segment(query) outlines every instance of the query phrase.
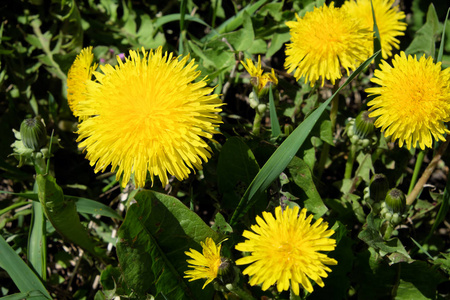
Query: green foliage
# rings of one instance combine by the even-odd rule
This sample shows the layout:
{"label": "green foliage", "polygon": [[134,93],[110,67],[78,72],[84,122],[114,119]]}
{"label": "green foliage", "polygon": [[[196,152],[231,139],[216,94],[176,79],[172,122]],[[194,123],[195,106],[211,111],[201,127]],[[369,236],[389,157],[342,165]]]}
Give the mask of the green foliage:
{"label": "green foliage", "polygon": [[[243,256],[235,248],[263,211],[272,212],[275,206],[306,208],[315,220],[322,218],[335,231],[336,249],[324,254],[337,260],[321,287],[314,283],[314,293],[300,292],[303,299],[447,299],[450,265],[448,218],[450,203],[448,172],[449,154],[441,150],[444,142],[436,143],[434,150],[420,154],[425,158],[422,166],[419,154],[398,147],[376,129],[367,144],[352,141],[348,128],[360,111],[367,110],[367,89],[380,58],[381,20],[376,20],[374,28],[376,53],[333,87],[327,80],[324,87],[312,86],[284,72],[285,48],[291,37],[287,23],[324,4],[324,0],[273,1],[269,0],[157,1],[105,0],[33,0],[29,1],[7,1],[0,9],[3,21],[0,25],[0,127],[2,138],[0,145],[0,266],[3,272],[0,296],[4,299],[179,299],[297,299],[288,292],[278,292],[274,285],[265,291],[249,284],[249,277],[242,274],[243,267],[231,264],[233,283],[224,283],[219,277],[202,289],[206,279],[190,281],[183,277],[189,268],[185,252],[194,249],[202,253],[202,244],[208,237],[222,245],[221,255],[232,262]],[[93,45],[94,63],[117,65],[117,56],[126,55],[129,50],[162,48],[175,56],[188,55],[198,65],[197,69],[224,102],[220,132],[211,144],[212,158],[184,182],[172,177],[166,188],[157,183],[140,190],[129,184],[123,189],[109,168],[95,175],[82,150],[77,147],[77,121],[67,104],[67,73],[80,49]],[[449,8],[445,1],[412,0],[401,4],[407,15],[408,29],[400,39],[400,49],[417,56],[432,56],[446,68],[450,67],[450,27],[448,23]],[[436,153],[440,156],[435,170],[422,191],[395,224],[383,214],[383,201],[370,194],[370,180],[374,173],[384,174],[390,186],[406,192],[421,175]],[[256,61],[260,54],[264,73],[274,68],[279,83],[271,86],[261,116],[259,135],[252,129],[256,111],[249,105],[253,79],[240,63],[246,59]],[[42,118],[46,136],[54,135],[51,150],[39,144],[30,152],[17,137],[21,121],[36,117]],[[331,102],[338,107],[336,121],[330,117]]]}

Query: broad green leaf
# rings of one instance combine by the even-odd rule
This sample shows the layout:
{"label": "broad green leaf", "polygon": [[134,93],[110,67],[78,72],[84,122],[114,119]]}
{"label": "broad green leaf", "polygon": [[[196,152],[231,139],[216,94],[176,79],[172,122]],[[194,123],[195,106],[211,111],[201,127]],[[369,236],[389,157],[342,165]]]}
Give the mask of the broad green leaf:
{"label": "broad green leaf", "polygon": [[[153,25],[156,28],[158,28],[165,24],[176,21],[180,21],[181,16],[178,12],[177,14],[173,14],[167,15],[157,18]],[[185,21],[189,21],[196,22],[205,26],[209,28],[211,28],[211,26],[205,22],[203,20],[185,13],[184,19]]]}
{"label": "broad green leaf", "polygon": [[287,32],[279,33],[274,33],[269,47],[267,50],[266,57],[270,57],[276,53],[286,42],[290,40],[290,34],[288,30],[287,25],[286,28]]}
{"label": "broad green leaf", "polygon": [[334,146],[333,136],[331,122],[330,120],[323,120],[320,125],[320,139],[325,142],[333,146]]}
{"label": "broad green leaf", "polygon": [[245,13],[251,16],[263,5],[269,0],[260,0],[254,4],[250,4],[244,8],[235,15],[224,22],[214,31],[209,34],[202,39],[203,42],[212,40],[215,37],[220,34],[233,31],[244,23],[243,17],[244,13]]}
{"label": "broad green leaf", "polygon": [[142,296],[154,289],[155,297],[162,296],[168,299],[210,299],[212,295],[212,285],[207,286],[203,291],[201,280],[190,282],[183,278],[184,272],[188,270],[185,252],[192,248],[201,252],[200,242],[204,242],[207,237],[213,238],[218,243],[219,235],[201,220],[197,214],[190,210],[176,198],[163,194],[151,191],[142,191],[135,196],[136,203],[129,208],[124,222],[120,228],[118,234],[120,241],[117,245],[117,252],[122,272],[129,287]]}
{"label": "broad green leaf", "polygon": [[380,52],[378,51],[357,68],[345,82],[342,86],[337,89],[335,93],[304,120],[279,147],[262,168],[254,179],[239,203],[230,221],[230,225],[233,227],[237,221],[255,202],[253,198],[257,195],[262,194],[265,190],[279,175],[286,167],[295,155],[306,139],[316,123],[331,101],[340,91],[344,87],[350,83],[359,73],[367,67],[370,63]]}
{"label": "broad green leaf", "polygon": [[300,197],[301,206],[304,206],[308,211],[313,213],[316,219],[324,215],[328,209],[324,204],[319,194],[313,181],[312,175],[311,171],[306,163],[298,157],[294,157],[287,167],[296,185],[304,191],[305,197]]}
{"label": "broad green leaf", "polygon": [[410,54],[413,55],[415,54],[419,57],[425,54],[429,57],[435,57],[435,45],[437,36],[439,32],[439,23],[437,15],[433,4],[431,3],[428,9],[427,16],[427,20],[425,24],[417,31],[415,37],[411,43],[405,51],[406,55]]}
{"label": "broad green leaf", "polygon": [[243,28],[240,29],[234,32],[224,34],[223,36],[233,47],[234,51],[244,51],[248,49],[252,46],[254,38],[254,32],[252,23],[249,13],[244,12],[242,17],[243,19]]}
{"label": "broad green leaf", "polygon": [[401,269],[400,280],[395,299],[404,300],[415,299],[413,300],[426,299],[436,299],[437,290],[436,289],[438,284],[446,280],[447,279],[434,269],[429,266],[425,261],[415,261],[412,263],[401,263]]}
{"label": "broad green leaf", "polygon": [[211,227],[212,229],[221,234],[224,235],[234,232],[231,226],[227,223],[224,217],[221,213],[218,212],[215,217],[214,222],[214,223]]}
{"label": "broad green leaf", "polygon": [[1,235],[0,237],[0,267],[5,270],[14,282],[21,293],[31,294],[36,295],[36,293],[40,293],[40,296],[37,296],[33,299],[52,299],[49,294],[40,280],[36,275],[26,264],[19,256],[9,245]]}
{"label": "broad green leaf", "polygon": [[395,238],[388,241],[385,241],[380,234],[378,226],[375,223],[374,217],[372,211],[367,217],[367,226],[358,234],[358,238],[362,240],[371,247],[379,252],[382,257],[388,254],[396,254],[394,263],[400,260],[404,261],[408,261],[412,260],[399,239]]}
{"label": "broad green leaf", "polygon": [[259,166],[250,148],[238,137],[230,137],[222,147],[218,161],[217,171],[219,192],[223,195],[222,206],[228,209],[234,209],[259,170]]}
{"label": "broad green leaf", "polygon": [[96,251],[94,243],[81,223],[76,208],[74,201],[64,198],[63,191],[57,184],[55,178],[48,175],[37,174],[36,180],[38,187],[38,196],[47,218],[52,224],[56,231],[66,239],[78,245],[92,254],[97,256],[101,254]]}

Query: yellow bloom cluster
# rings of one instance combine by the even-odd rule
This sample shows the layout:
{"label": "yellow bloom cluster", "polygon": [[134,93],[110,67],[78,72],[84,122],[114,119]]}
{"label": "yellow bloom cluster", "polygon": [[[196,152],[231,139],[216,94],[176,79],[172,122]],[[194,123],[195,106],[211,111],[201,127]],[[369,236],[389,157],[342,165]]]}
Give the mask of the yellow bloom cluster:
{"label": "yellow bloom cluster", "polygon": [[[290,29],[291,37],[291,43],[287,44],[285,67],[288,72],[294,72],[294,76],[298,81],[301,77],[312,86],[320,79],[323,87],[325,79],[330,80],[332,84],[342,77],[341,68],[345,69],[348,75],[350,70],[354,70],[373,53],[373,25],[372,8],[369,0],[351,0],[345,2],[341,8],[335,8],[333,1],[329,6],[325,5],[305,14],[302,18],[297,15],[295,20],[286,23]],[[383,57],[391,55],[392,47],[399,49],[399,42],[395,37],[401,35],[406,28],[406,23],[400,22],[405,16],[403,12],[398,11],[397,7],[392,7],[394,0],[374,0],[373,3],[376,20],[380,35]]]}

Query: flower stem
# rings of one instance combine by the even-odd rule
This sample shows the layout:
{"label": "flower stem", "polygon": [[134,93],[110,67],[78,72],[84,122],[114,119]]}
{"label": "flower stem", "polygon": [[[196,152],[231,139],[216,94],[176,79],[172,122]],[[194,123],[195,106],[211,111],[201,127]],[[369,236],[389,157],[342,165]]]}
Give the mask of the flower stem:
{"label": "flower stem", "polygon": [[420,192],[422,188],[426,183],[440,160],[448,145],[450,141],[450,139],[447,139],[439,148],[435,156],[434,156],[432,160],[424,171],[422,175],[415,185],[413,189],[408,195],[406,200],[406,204],[411,205],[417,197]]}
{"label": "flower stem", "polygon": [[233,293],[239,297],[239,299],[248,300],[255,300],[255,298],[250,294],[243,289],[237,286],[237,284],[233,283],[232,284],[228,284],[225,286],[229,291]]}
{"label": "flower stem", "polygon": [[[317,169],[317,178],[319,178],[320,179],[323,173],[327,159],[329,154],[330,146],[328,143],[324,143],[320,157],[319,162]],[[339,97],[337,93],[334,98],[331,101],[331,109],[330,113],[331,127],[332,132],[334,133],[335,129],[338,107],[338,103]],[[334,85],[332,93],[334,94],[338,88],[338,85]]]}
{"label": "flower stem", "polygon": [[356,145],[352,144],[350,150],[347,160],[345,170],[344,178],[346,179],[350,179],[351,177],[354,163],[356,151]]}
{"label": "flower stem", "polygon": [[260,129],[261,123],[263,116],[263,115],[258,112],[258,109],[255,109],[255,117],[254,119],[252,133],[257,136],[261,135],[260,134]]}
{"label": "flower stem", "polygon": [[385,241],[386,240],[390,238],[394,229],[394,227],[389,223],[387,228],[386,229],[384,236]]}
{"label": "flower stem", "polygon": [[410,184],[408,192],[408,195],[413,190],[414,186],[416,183],[418,178],[419,172],[421,168],[426,152],[425,150],[421,150],[418,154],[417,157],[413,174]]}

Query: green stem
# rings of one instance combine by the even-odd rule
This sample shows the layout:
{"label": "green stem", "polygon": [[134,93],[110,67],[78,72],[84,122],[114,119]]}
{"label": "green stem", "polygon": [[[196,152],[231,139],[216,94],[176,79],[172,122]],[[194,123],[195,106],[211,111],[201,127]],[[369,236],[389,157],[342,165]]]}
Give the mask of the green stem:
{"label": "green stem", "polygon": [[408,205],[412,205],[413,203],[432,174],[438,163],[441,159],[450,142],[450,138],[447,138],[447,139],[439,148],[437,152],[429,164],[424,171],[412,190],[408,195],[406,200],[406,204]]}
{"label": "green stem", "polygon": [[300,295],[296,295],[293,291],[291,287],[290,291],[289,300],[302,300],[302,297]]}
{"label": "green stem", "polygon": [[410,194],[414,187],[417,181],[420,170],[425,156],[426,152],[425,150],[421,150],[418,154],[417,157],[413,174],[410,184],[408,192],[408,194]]}
{"label": "green stem", "polygon": [[62,81],[63,79],[64,83],[67,79],[67,78],[66,74],[62,71],[58,63],[56,63],[53,57],[53,54],[49,47],[49,43],[48,42],[42,33],[40,29],[40,23],[36,20],[32,22],[31,21],[31,25],[35,34],[38,38],[41,44],[42,49],[53,67],[55,68],[56,72]]}
{"label": "green stem", "polygon": [[[330,116],[332,132],[333,131],[334,133],[336,124],[338,110],[339,102],[339,96],[336,94],[334,98],[332,99],[331,104]],[[333,95],[337,89],[338,86],[336,84],[333,89]]]}
{"label": "green stem", "polygon": [[252,133],[257,136],[261,135],[260,134],[261,121],[262,121],[263,116],[264,115],[259,113],[257,107],[255,110],[255,117],[254,119]]}
{"label": "green stem", "polygon": [[384,235],[384,239],[387,240],[390,238],[394,229],[394,228],[390,223],[389,221],[388,227],[387,227]]}
{"label": "green stem", "polygon": [[350,150],[346,164],[344,178],[346,179],[350,179],[352,174],[353,167],[356,153],[356,145],[352,144]]}
{"label": "green stem", "polygon": [[[320,179],[323,173],[330,149],[330,145],[328,143],[324,143],[319,162],[317,169],[318,178]],[[337,93],[331,101],[331,107],[330,116],[332,132],[334,133],[335,129],[336,122],[338,109],[338,101],[339,97]],[[334,95],[337,90],[339,85],[335,85],[333,88],[333,93]]]}
{"label": "green stem", "polygon": [[6,213],[19,207],[24,206],[30,204],[29,202],[17,202],[19,203],[15,203],[1,210],[0,211],[0,216]]}

